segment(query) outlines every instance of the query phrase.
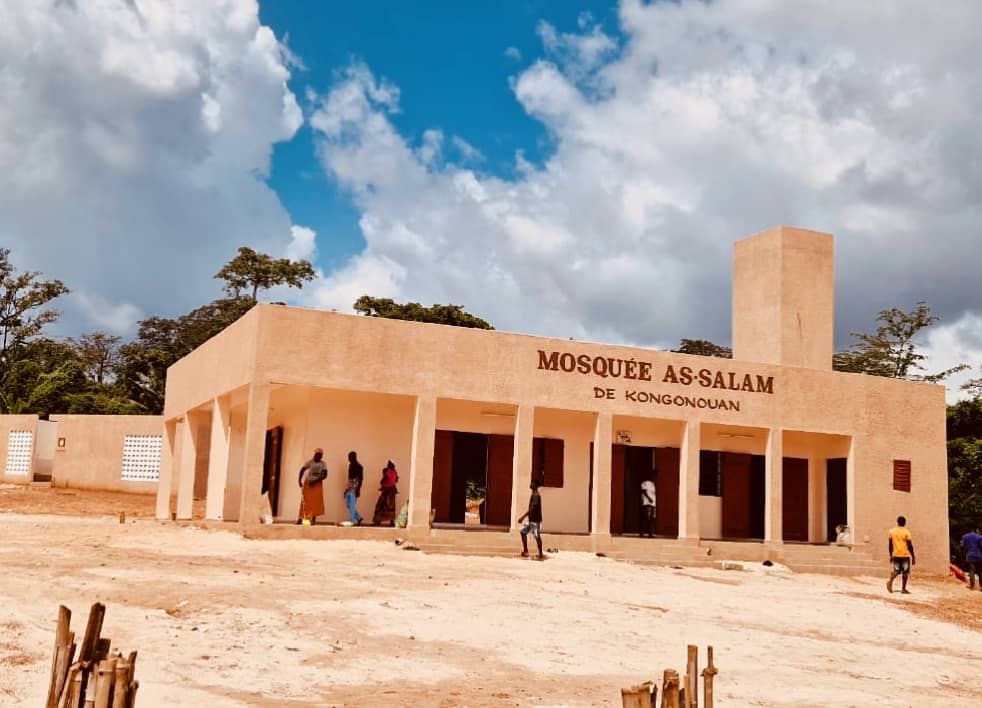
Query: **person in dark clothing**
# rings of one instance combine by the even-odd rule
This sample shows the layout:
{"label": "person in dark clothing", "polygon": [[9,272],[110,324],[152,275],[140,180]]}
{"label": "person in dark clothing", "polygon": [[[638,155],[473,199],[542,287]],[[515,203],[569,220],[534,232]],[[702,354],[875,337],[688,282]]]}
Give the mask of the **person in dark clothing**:
{"label": "person in dark clothing", "polygon": [[979,529],[975,528],[973,532],[966,533],[961,539],[961,547],[965,554],[965,559],[969,581],[969,590],[973,590],[975,586],[976,577],[978,577],[979,583],[979,590],[982,591],[982,535],[979,534]]}
{"label": "person in dark clothing", "polygon": [[349,523],[360,525],[364,518],[358,512],[356,507],[357,503],[357,499],[360,495],[361,488],[363,481],[363,467],[357,459],[357,454],[354,450],[348,453],[348,462],[349,460],[347,483],[344,493],[344,497],[349,514]]}
{"label": "person in dark clothing", "polygon": [[545,557],[542,551],[541,529],[542,515],[542,505],[538,479],[534,479],[530,485],[531,493],[528,510],[518,519],[518,523],[527,522],[521,530],[521,535],[523,548],[522,557],[528,557],[528,545],[527,538],[530,533],[535,537],[538,549],[538,559],[542,561]]}

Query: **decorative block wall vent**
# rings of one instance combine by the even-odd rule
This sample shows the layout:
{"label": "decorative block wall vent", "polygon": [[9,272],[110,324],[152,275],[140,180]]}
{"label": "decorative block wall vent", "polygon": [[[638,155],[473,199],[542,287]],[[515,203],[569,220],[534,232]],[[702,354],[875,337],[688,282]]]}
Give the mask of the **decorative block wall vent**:
{"label": "decorative block wall vent", "polygon": [[125,481],[159,481],[162,436],[152,435],[127,435],[124,440],[121,479]]}
{"label": "decorative block wall vent", "polygon": [[33,431],[21,431],[11,430],[8,436],[6,466],[5,475],[10,476],[29,476],[32,470],[33,448]]}

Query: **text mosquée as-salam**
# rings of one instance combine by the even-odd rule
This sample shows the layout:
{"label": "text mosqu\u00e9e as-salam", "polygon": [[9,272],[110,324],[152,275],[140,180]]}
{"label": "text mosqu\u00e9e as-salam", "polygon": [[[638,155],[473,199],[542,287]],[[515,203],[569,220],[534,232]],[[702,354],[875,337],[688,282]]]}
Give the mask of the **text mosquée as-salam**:
{"label": "text mosqu\u00e9e as-salam", "polygon": [[[694,369],[689,366],[676,367],[670,364],[665,367],[664,372],[656,371],[652,362],[562,352],[538,350],[538,369],[543,370],[648,382],[659,379],[661,383],[743,392],[773,394],[773,377],[747,374],[741,376],[737,373],[706,368]],[[739,402],[722,399],[708,399],[631,390],[625,390],[624,397],[630,401],[661,403],[671,405],[739,411]],[[597,398],[613,398],[613,389],[597,389],[593,392]]]}

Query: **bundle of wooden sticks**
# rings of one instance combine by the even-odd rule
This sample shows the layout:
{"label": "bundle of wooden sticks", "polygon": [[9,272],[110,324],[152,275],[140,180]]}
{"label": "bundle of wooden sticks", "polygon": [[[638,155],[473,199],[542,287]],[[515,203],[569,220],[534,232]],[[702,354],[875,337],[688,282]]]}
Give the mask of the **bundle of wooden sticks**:
{"label": "bundle of wooden sticks", "polygon": [[[675,669],[665,669],[663,676],[660,708],[699,708],[698,670],[698,646],[687,645],[687,669],[682,680]],[[621,689],[622,699],[622,708],[658,708],[658,686],[649,681],[626,689]],[[713,708],[714,692],[714,679],[718,671],[714,664],[713,646],[708,646],[708,664],[701,674],[704,685],[703,692],[704,708]]]}
{"label": "bundle of wooden sticks", "polygon": [[70,631],[71,611],[64,606],[59,606],[59,612],[46,708],[130,708],[134,707],[138,683],[134,678],[137,652],[133,651],[125,659],[120,652],[111,653],[111,639],[100,637],[105,613],[105,606],[97,602],[91,609],[80,649],[75,640],[75,633]]}

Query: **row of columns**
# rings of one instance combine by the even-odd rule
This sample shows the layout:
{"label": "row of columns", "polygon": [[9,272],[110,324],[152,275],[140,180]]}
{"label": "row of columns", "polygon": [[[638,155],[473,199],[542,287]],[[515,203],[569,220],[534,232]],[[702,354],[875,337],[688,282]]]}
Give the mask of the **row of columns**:
{"label": "row of columns", "polygon": [[[207,519],[237,518],[241,523],[257,523],[261,512],[261,490],[270,393],[269,383],[255,382],[248,389],[240,487],[230,486],[230,450],[232,446],[231,399],[227,394],[212,401],[207,494],[205,515]],[[165,424],[157,502],[157,518],[171,518],[170,499],[173,488],[177,487],[176,519],[191,519],[198,442],[196,433],[209,411],[195,410]],[[436,397],[417,397],[411,447],[408,524],[411,530],[429,529],[437,403]],[[590,508],[592,536],[600,538],[610,537],[611,475],[613,415],[605,411],[596,415],[593,444],[593,484]],[[679,497],[679,539],[696,541],[699,537],[700,424],[696,421],[684,424],[680,454]],[[512,526],[525,509],[530,481],[534,425],[534,406],[520,405],[515,417],[511,516]],[[781,429],[773,428],[768,431],[765,460],[765,494],[764,541],[782,541],[782,479],[783,449]],[[853,489],[853,455],[849,455],[848,488]]]}

